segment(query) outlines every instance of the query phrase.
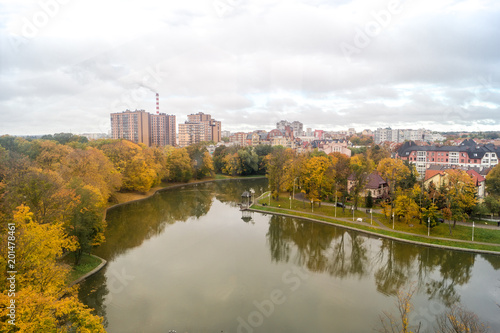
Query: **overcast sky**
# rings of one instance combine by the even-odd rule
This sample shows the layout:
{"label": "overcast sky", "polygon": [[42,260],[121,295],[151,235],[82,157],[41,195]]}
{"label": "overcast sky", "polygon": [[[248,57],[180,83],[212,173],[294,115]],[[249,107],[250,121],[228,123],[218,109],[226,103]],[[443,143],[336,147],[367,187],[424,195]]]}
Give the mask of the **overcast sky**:
{"label": "overcast sky", "polygon": [[183,123],[191,113],[204,112],[221,121],[223,131],[273,129],[278,120],[301,121],[305,128],[337,130],[385,127],[400,128],[429,128],[435,130],[500,130],[500,1],[496,0],[353,0],[328,1],[316,0],[205,0],[190,1],[124,0],[0,0],[0,134],[22,135],[27,134],[105,132],[110,130],[110,113],[133,108],[155,113],[155,92],[160,93],[160,112],[177,115],[177,123]]}

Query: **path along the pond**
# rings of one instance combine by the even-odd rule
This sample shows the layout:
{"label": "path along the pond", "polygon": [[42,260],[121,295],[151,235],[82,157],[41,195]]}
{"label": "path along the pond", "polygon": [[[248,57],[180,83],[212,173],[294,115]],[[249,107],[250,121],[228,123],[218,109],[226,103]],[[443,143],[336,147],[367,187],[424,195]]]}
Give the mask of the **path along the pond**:
{"label": "path along the pond", "polygon": [[[358,219],[334,217],[323,215],[325,214],[317,214],[312,212],[308,212],[307,215],[317,216],[319,218],[328,218],[332,220],[331,223],[320,220],[316,222],[335,224],[335,220],[345,222],[351,224],[355,230],[357,226],[369,226],[378,229],[390,231],[394,233],[405,235],[422,237],[422,238],[431,240],[450,241],[460,243],[478,244],[482,245],[495,246],[496,244],[481,242],[454,239],[442,237],[437,237],[418,234],[402,231],[392,229],[381,223],[377,217],[358,220]],[[280,212],[271,212],[263,210],[259,210],[258,208],[261,204],[254,204],[250,210],[255,211],[274,214],[284,215],[292,217],[305,218],[297,214],[303,214],[305,212],[281,207],[271,207],[280,210]],[[500,230],[497,226],[493,225],[476,224],[475,227],[485,229]],[[483,252],[500,254],[500,252],[485,251],[461,248],[456,248],[456,249],[475,252]],[[256,202],[263,198],[267,198],[270,192],[266,192],[254,201]],[[451,247],[438,245],[430,243],[422,243],[422,245],[429,245],[444,248],[449,248]],[[418,243],[418,242],[409,241],[405,239],[400,239],[396,237],[388,237],[394,239],[398,239],[405,242]],[[470,227],[470,224],[456,221],[457,225],[462,225]],[[335,204],[327,203],[322,203],[322,205],[335,206]],[[365,229],[357,229],[361,232],[367,232]],[[341,227],[347,227],[344,225],[338,225]],[[384,235],[374,234],[385,237]]]}

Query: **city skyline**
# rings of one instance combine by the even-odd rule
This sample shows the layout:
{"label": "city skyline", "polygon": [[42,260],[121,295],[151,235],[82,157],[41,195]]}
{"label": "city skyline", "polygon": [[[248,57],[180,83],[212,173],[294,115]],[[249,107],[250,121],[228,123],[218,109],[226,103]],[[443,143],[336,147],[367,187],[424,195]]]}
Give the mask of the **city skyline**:
{"label": "city skyline", "polygon": [[107,133],[110,127],[109,113],[140,109],[155,113],[155,93],[160,95],[160,113],[175,114],[178,120],[199,112],[211,114],[231,132],[273,129],[281,119],[296,120],[311,128],[334,131],[356,128],[356,130],[384,128],[425,128],[436,131],[500,131],[500,68],[498,61],[497,31],[500,27],[500,3],[490,0],[480,1],[373,1],[363,0],[332,3],[318,0],[258,1],[251,2],[218,0],[166,3],[147,1],[72,2],[57,0],[19,2],[4,0],[0,12],[1,67],[0,76],[0,135],[36,135],[65,132],[82,133]]}

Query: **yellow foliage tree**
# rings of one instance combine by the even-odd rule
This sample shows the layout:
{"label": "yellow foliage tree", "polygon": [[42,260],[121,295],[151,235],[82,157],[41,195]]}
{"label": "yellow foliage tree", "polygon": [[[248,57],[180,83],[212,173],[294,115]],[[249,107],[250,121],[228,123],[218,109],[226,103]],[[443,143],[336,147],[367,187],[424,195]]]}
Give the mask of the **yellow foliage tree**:
{"label": "yellow foliage tree", "polygon": [[102,151],[92,147],[88,147],[85,150],[77,149],[70,153],[62,162],[62,175],[68,182],[76,177],[84,183],[90,185],[98,189],[103,197],[107,200],[113,192],[120,188],[122,181],[122,177]]}
{"label": "yellow foliage tree", "polygon": [[[15,297],[9,297],[6,286],[6,277],[0,282],[3,292],[0,296],[0,332],[105,332],[102,323],[102,318],[93,315],[89,309],[78,300],[75,287],[71,288],[67,287],[68,268],[58,263],[56,259],[60,257],[64,250],[74,250],[77,243],[65,234],[62,224],[39,224],[33,220],[33,215],[27,206],[21,206],[14,212],[12,221],[16,227],[15,235],[16,239],[16,284]],[[3,241],[0,245],[1,256],[0,263],[5,268],[7,249],[7,242]],[[11,306],[14,299],[15,311],[15,327],[10,322],[10,312],[7,306]]]}
{"label": "yellow foliage tree", "polygon": [[307,160],[305,164],[303,181],[306,192],[311,201],[320,201],[332,193],[332,190],[334,182],[334,171],[332,162],[330,158],[326,156],[314,156]]}

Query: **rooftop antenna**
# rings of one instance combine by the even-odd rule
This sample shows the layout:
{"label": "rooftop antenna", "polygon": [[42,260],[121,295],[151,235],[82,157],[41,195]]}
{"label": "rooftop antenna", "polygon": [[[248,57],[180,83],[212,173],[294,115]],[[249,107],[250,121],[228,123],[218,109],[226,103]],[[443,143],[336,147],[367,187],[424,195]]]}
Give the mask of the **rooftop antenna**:
{"label": "rooftop antenna", "polygon": [[160,94],[156,93],[156,114],[159,115],[159,95]]}

